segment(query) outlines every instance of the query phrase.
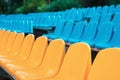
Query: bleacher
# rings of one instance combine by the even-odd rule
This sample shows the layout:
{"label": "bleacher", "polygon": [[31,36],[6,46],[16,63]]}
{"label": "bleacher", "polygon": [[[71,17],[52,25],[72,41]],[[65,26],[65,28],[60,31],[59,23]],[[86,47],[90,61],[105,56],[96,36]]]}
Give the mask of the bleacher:
{"label": "bleacher", "polygon": [[[33,13],[25,14],[18,14],[4,15],[0,15],[0,67],[7,73],[6,75],[0,74],[0,80],[5,80],[5,78],[10,78],[6,80],[120,80],[120,67],[120,57],[119,59],[120,51],[120,4],[116,5],[104,6],[93,7],[81,8],[76,8],[68,9],[64,11],[54,12]],[[47,34],[42,33],[42,35],[36,37],[34,30],[34,29],[41,30],[46,30]],[[93,51],[97,51],[97,54],[94,60],[93,56]]]}

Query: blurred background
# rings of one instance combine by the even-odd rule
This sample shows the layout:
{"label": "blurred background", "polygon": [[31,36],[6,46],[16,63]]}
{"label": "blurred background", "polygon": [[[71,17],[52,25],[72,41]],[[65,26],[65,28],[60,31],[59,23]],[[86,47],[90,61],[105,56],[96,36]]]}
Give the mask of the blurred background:
{"label": "blurred background", "polygon": [[74,7],[79,8],[86,7],[101,6],[114,4],[115,5],[120,3],[120,0],[0,0],[0,14],[11,14],[22,13],[27,14],[25,13],[36,12],[51,12],[64,10],[69,9]]}

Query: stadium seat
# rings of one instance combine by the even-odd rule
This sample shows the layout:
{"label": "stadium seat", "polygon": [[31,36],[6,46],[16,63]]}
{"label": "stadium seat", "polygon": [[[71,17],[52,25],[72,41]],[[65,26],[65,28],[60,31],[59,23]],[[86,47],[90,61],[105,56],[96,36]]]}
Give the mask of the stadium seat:
{"label": "stadium seat", "polygon": [[113,33],[112,39],[108,42],[105,43],[105,42],[97,44],[95,46],[101,49],[115,47],[120,47],[120,30],[119,29],[117,30]]}
{"label": "stadium seat", "polygon": [[6,45],[4,45],[4,49],[0,49],[0,55],[4,53],[6,53],[10,51],[13,46],[17,33],[15,32],[10,32],[9,36],[6,42]]}
{"label": "stadium seat", "polygon": [[70,36],[73,29],[74,23],[73,21],[68,21],[64,27],[64,28],[60,36],[56,37],[57,38],[64,39],[62,40],[67,41],[69,36]]}
{"label": "stadium seat", "polygon": [[97,55],[94,61],[89,74],[87,80],[120,80],[120,48],[108,48],[110,49],[105,49],[100,51]]}
{"label": "stadium seat", "polygon": [[74,25],[76,26],[73,26],[73,30],[71,34],[68,38],[68,42],[72,43],[80,41],[79,40],[79,39],[83,33],[83,31],[85,27],[85,26],[84,22],[79,22]]}
{"label": "stadium seat", "polygon": [[97,15],[98,14],[101,14],[102,10],[102,6],[97,6],[95,11]]}
{"label": "stadium seat", "polygon": [[92,16],[91,17],[89,22],[95,22],[99,23],[100,17],[100,15],[99,14],[95,14]]}
{"label": "stadium seat", "polygon": [[93,8],[89,8],[87,12],[86,17],[92,17],[95,13],[95,7],[91,7]]}
{"label": "stadium seat", "polygon": [[75,21],[79,21],[78,22],[82,20],[83,16],[83,12],[82,14],[81,9],[78,9],[77,12]]}
{"label": "stadium seat", "polygon": [[117,6],[116,4],[115,10],[115,14],[119,14],[120,12],[119,13],[120,9],[120,4],[118,4]]}
{"label": "stadium seat", "polygon": [[13,77],[18,80],[33,80],[47,77],[51,77],[57,74],[61,65],[63,59],[65,54],[65,44],[63,40],[58,39],[56,40],[52,40],[49,45],[46,51],[46,54],[41,65],[35,69],[31,70],[25,70],[27,69],[20,71],[16,71]]}
{"label": "stadium seat", "polygon": [[110,5],[108,9],[108,13],[114,13],[115,7],[115,5]]}
{"label": "stadium seat", "polygon": [[101,16],[103,16],[103,15],[108,13],[108,8],[110,7],[106,6],[103,6],[102,10],[101,11]]}
{"label": "stadium seat", "polygon": [[98,27],[96,22],[92,22],[88,24],[85,28],[83,32],[83,35],[78,39],[80,43],[81,42],[85,42],[90,41],[94,39],[96,35]]}
{"label": "stadium seat", "polygon": [[5,33],[3,35],[0,46],[0,51],[5,49],[7,44],[7,42],[5,41],[7,41],[9,36],[11,32],[9,31],[5,31]]}
{"label": "stadium seat", "polygon": [[44,57],[45,53],[48,43],[47,38],[43,36],[39,37],[35,40],[35,41],[30,54],[29,58],[25,61],[23,62],[25,63],[12,63],[8,64],[10,63],[6,64],[6,66],[5,71],[6,69],[8,73],[12,75],[13,73],[14,75],[15,71],[25,69],[34,69],[41,65],[42,62]]}
{"label": "stadium seat", "polygon": [[107,14],[102,15],[100,19],[99,24],[100,25],[105,22],[110,22],[112,18],[112,14],[111,13],[107,13]]}
{"label": "stadium seat", "polygon": [[120,29],[120,22],[119,24],[120,18],[120,14],[118,14],[114,15],[114,16],[111,22],[112,22],[114,26],[114,30]]}
{"label": "stadium seat", "polygon": [[0,46],[2,42],[2,41],[5,31],[5,30],[0,29]]}
{"label": "stadium seat", "polygon": [[89,46],[85,43],[75,43],[77,44],[72,44],[69,48],[66,54],[64,59],[60,70],[56,76],[46,79],[39,79],[42,80],[86,80],[87,77],[91,67],[91,50]]}
{"label": "stadium seat", "polygon": [[[26,36],[24,40],[23,44],[19,52],[19,55],[18,52],[16,56],[5,59],[1,59],[0,62],[0,66],[4,68],[5,69],[6,68],[6,64],[10,63],[8,64],[13,63],[22,63],[27,60],[30,54],[31,49],[33,45],[34,39],[34,35],[32,34],[30,34]],[[16,52],[15,53],[16,55]]]}
{"label": "stadium seat", "polygon": [[18,33],[16,36],[16,38],[14,42],[15,43],[11,45],[14,45],[12,46],[10,51],[8,52],[2,52],[2,54],[0,54],[0,61],[2,57],[3,60],[3,58],[6,59],[9,57],[13,57],[17,55],[22,45],[24,37],[24,34],[22,33]]}
{"label": "stadium seat", "polygon": [[46,38],[54,39],[59,36],[61,35],[59,34],[61,34],[64,27],[64,21],[60,20],[57,24],[53,33],[45,34],[42,35],[48,37]]}
{"label": "stadium seat", "polygon": [[113,24],[111,22],[108,22],[101,24],[101,26],[98,26],[98,33],[97,31],[96,35],[94,39],[90,41],[91,40],[87,41],[89,40],[85,41],[92,47],[94,47],[94,45],[100,43],[104,42],[108,42],[111,38],[111,37],[113,30]]}

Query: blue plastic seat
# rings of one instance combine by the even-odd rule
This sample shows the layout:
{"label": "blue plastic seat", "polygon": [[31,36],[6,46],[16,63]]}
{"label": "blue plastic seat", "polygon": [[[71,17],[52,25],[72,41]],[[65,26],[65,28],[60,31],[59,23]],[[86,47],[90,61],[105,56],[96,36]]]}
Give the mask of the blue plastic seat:
{"label": "blue plastic seat", "polygon": [[53,33],[46,34],[42,35],[48,37],[46,38],[54,39],[58,37],[58,35],[59,37],[62,32],[64,27],[64,21],[60,20],[57,24]]}
{"label": "blue plastic seat", "polygon": [[113,26],[112,22],[104,22],[106,23],[102,23],[100,27],[99,25],[98,31],[95,38],[94,39],[90,44],[94,47],[94,43],[95,45],[95,47],[100,48],[96,45],[98,44],[107,43],[111,38],[113,31]]}
{"label": "blue plastic seat", "polygon": [[108,12],[108,8],[110,7],[106,6],[103,6],[102,10],[101,15],[107,14]]}
{"label": "blue plastic seat", "polygon": [[108,9],[108,13],[114,13],[115,7],[115,5],[110,5]]}
{"label": "blue plastic seat", "polygon": [[75,21],[81,21],[83,17],[83,12],[82,14],[81,9],[78,9],[77,12]]}
{"label": "blue plastic seat", "polygon": [[107,13],[107,14],[102,15],[100,19],[99,24],[100,25],[105,22],[110,22],[112,18],[112,14],[111,13]]}
{"label": "blue plastic seat", "polygon": [[60,36],[56,37],[57,38],[64,39],[62,40],[67,41],[69,36],[70,36],[73,29],[74,23],[73,21],[68,21],[65,25],[63,30]]}
{"label": "blue plastic seat", "polygon": [[114,30],[120,29],[120,14],[116,14],[113,18],[112,21],[114,26]]}
{"label": "blue plastic seat", "polygon": [[95,8],[97,9],[94,11],[98,14],[100,14],[102,10],[102,8],[103,7],[99,6]]}
{"label": "blue plastic seat", "polygon": [[77,24],[75,25],[71,34],[68,39],[68,42],[72,43],[80,41],[79,40],[79,39],[83,33],[85,25],[84,22],[77,22],[79,23],[75,23]]}
{"label": "blue plastic seat", "polygon": [[120,4],[116,5],[115,10],[116,15],[118,13],[120,13]]}
{"label": "blue plastic seat", "polygon": [[88,10],[86,16],[87,17],[92,17],[95,13],[95,7],[91,7],[93,8],[88,8]]}
{"label": "blue plastic seat", "polygon": [[[89,45],[91,41],[95,38],[97,30],[98,26],[97,28],[97,23],[95,22],[90,22],[85,28],[85,29],[82,36],[78,39],[80,43],[81,42],[87,42]],[[92,46],[92,45],[91,44],[91,46]]]}
{"label": "blue plastic seat", "polygon": [[106,43],[96,44],[96,48],[97,47],[101,49],[113,47],[120,47],[120,30],[116,30],[113,34],[112,39],[108,42]]}
{"label": "blue plastic seat", "polygon": [[99,23],[100,15],[99,14],[95,14],[90,18],[90,22],[95,22]]}

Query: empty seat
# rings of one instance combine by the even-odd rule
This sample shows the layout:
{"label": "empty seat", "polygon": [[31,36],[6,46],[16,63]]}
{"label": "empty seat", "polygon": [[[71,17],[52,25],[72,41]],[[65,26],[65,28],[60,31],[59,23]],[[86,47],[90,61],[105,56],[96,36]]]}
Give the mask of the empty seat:
{"label": "empty seat", "polygon": [[59,34],[61,34],[64,27],[64,21],[60,20],[60,22],[58,22],[53,33],[46,34],[42,35],[45,36],[49,38],[54,39],[59,36],[61,35]]}
{"label": "empty seat", "polygon": [[85,27],[84,22],[79,22],[74,25],[76,26],[73,26],[73,30],[71,34],[68,39],[68,42],[72,43],[77,42],[78,42],[79,39],[83,33],[84,27]]}
{"label": "empty seat", "polygon": [[1,55],[8,52],[12,49],[14,43],[17,33],[15,32],[10,32],[9,36],[6,42],[6,45],[3,46],[5,46],[4,49],[0,50],[0,55]]}
{"label": "empty seat", "polygon": [[120,29],[120,22],[119,24],[120,18],[120,14],[116,14],[116,16],[115,14],[112,20],[112,22],[114,26],[114,30]]}
{"label": "empty seat", "polygon": [[115,7],[115,5],[110,5],[108,9],[108,13],[114,13]]}
{"label": "empty seat", "polygon": [[70,36],[73,29],[74,23],[73,21],[68,21],[64,27],[64,28],[60,36],[56,37],[57,38],[64,39],[62,40],[67,41],[69,36]]}
{"label": "empty seat", "polygon": [[92,17],[91,15],[90,22],[95,22],[99,23],[100,15],[98,14],[94,14]]}
{"label": "empty seat", "polygon": [[92,47],[94,47],[94,44],[96,44],[104,42],[108,42],[111,38],[111,37],[113,30],[113,24],[111,22],[108,22],[104,23],[100,26],[98,28],[98,33],[97,31],[96,35],[94,39],[90,41],[91,40],[87,41],[89,40],[85,41]]}
{"label": "empty seat", "polygon": [[2,43],[3,35],[4,37],[5,30],[0,30],[0,44]]}
{"label": "empty seat", "polygon": [[111,13],[107,13],[107,14],[102,15],[100,19],[99,24],[100,25],[105,22],[110,22],[112,18],[112,14]]}
{"label": "empty seat", "polygon": [[86,80],[86,79],[88,75],[89,69],[90,71],[91,63],[91,50],[89,46],[85,43],[75,43],[77,44],[72,44],[69,48],[66,54],[64,59],[60,70],[56,76],[46,79],[39,79],[42,80]]}
{"label": "empty seat", "polygon": [[81,9],[78,9],[77,12],[75,21],[81,21],[83,17],[83,12],[82,14]]}
{"label": "empty seat", "polygon": [[108,42],[104,43],[106,42],[101,43],[97,43],[95,46],[101,49],[113,47],[120,47],[120,30],[119,29],[117,30],[113,33],[112,39]]}
{"label": "empty seat", "polygon": [[46,51],[46,54],[41,65],[35,69],[29,70],[25,70],[27,69],[20,71],[16,71],[14,75],[15,79],[20,80],[29,80],[33,79],[33,80],[47,77],[51,77],[57,74],[61,65],[61,63],[65,54],[65,44],[63,40],[57,39],[59,40],[55,40],[51,41]]}
{"label": "empty seat", "polygon": [[6,68],[5,68],[9,74],[12,74],[10,75],[14,74],[15,71],[25,69],[34,69],[41,65],[42,62],[44,57],[45,53],[48,43],[47,38],[43,36],[39,37],[36,39],[32,48],[31,51],[29,58],[25,61],[23,62],[25,63],[17,63],[19,62],[15,63],[6,64]]}
{"label": "empty seat", "polygon": [[89,74],[87,80],[120,80],[120,48],[108,48],[110,49],[101,50],[97,55],[94,61]]}
{"label": "empty seat", "polygon": [[117,5],[116,5],[115,9],[115,13],[118,14],[120,13],[119,10],[120,12],[120,4],[119,4]]}
{"label": "empty seat", "polygon": [[108,8],[110,7],[106,6],[103,6],[101,13],[102,17],[103,15],[108,13]]}
{"label": "empty seat", "polygon": [[[2,52],[2,54],[0,56],[0,60],[10,58],[8,57],[13,57],[17,55],[22,45],[24,37],[24,34],[22,33],[18,33],[16,36],[16,38],[14,42],[15,43],[11,45],[13,45],[10,50],[9,52]],[[4,57],[4,58],[3,59],[3,57]]]}
{"label": "empty seat", "polygon": [[0,61],[0,65],[5,69],[6,68],[6,64],[11,63],[18,63],[22,62],[22,63],[26,60],[27,60],[30,54],[31,49],[33,45],[34,39],[34,35],[32,34],[30,34],[26,36],[24,40],[23,44],[19,52],[20,53],[16,55],[16,56],[8,58],[7,60],[5,59],[1,59]]}
{"label": "empty seat", "polygon": [[0,51],[5,49],[6,47],[8,38],[11,32],[9,31],[5,31],[5,34],[4,32],[3,37],[1,41],[0,42]]}
{"label": "empty seat", "polygon": [[88,8],[88,10],[86,16],[87,17],[92,17],[95,13],[95,7],[91,7],[93,8]]}
{"label": "empty seat", "polygon": [[97,6],[95,11],[97,14],[101,14],[102,8],[102,6],[98,6],[98,8]]}
{"label": "empty seat", "polygon": [[85,42],[90,41],[94,39],[96,35],[98,27],[96,22],[92,22],[90,23],[86,26],[84,31],[83,34],[79,39],[80,42]]}

